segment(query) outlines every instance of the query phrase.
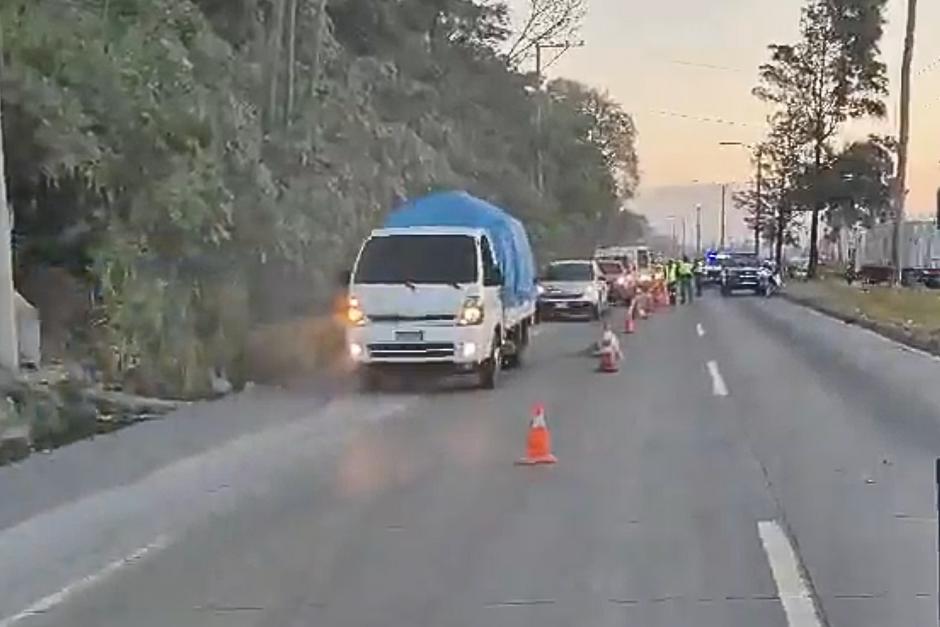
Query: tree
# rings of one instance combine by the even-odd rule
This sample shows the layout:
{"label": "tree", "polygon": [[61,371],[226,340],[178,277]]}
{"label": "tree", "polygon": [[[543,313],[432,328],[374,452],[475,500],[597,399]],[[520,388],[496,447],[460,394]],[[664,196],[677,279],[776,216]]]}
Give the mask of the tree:
{"label": "tree", "polygon": [[824,173],[818,187],[821,201],[828,205],[827,217],[830,227],[837,231],[859,225],[869,229],[874,224],[887,221],[892,200],[892,178],[894,170],[894,155],[896,143],[892,138],[872,136],[865,141],[851,142],[837,154],[830,167]]}
{"label": "tree", "polygon": [[[757,97],[773,103],[794,116],[801,140],[811,149],[812,176],[820,177],[833,157],[832,141],[846,120],[866,116],[883,117],[885,110],[883,98],[887,93],[886,68],[880,57],[879,43],[883,30],[885,0],[808,0],[801,17],[801,40],[795,45],[770,45],[771,60],[760,68],[761,84],[753,91]],[[810,246],[810,274],[814,275],[818,259],[818,239],[819,215],[824,206],[818,203],[811,207]]]}
{"label": "tree", "polygon": [[517,65],[531,54],[537,44],[553,40],[570,41],[577,35],[587,11],[587,0],[528,0],[527,9],[520,29],[515,33],[505,57],[511,65]]}
{"label": "tree", "polygon": [[[16,219],[15,264],[18,269],[40,264],[60,266],[94,294],[94,310],[76,338],[78,353],[98,355],[110,380],[149,382],[143,393],[194,396],[209,385],[208,369],[221,366],[233,373],[251,327],[316,311],[331,299],[335,271],[348,266],[362,237],[381,221],[393,200],[444,188],[462,188],[498,203],[525,221],[540,256],[585,249],[614,233],[641,233],[643,219],[621,208],[637,184],[633,121],[604,95],[574,83],[556,100],[531,92],[532,77],[508,65],[501,51],[507,21],[504,5],[469,0],[10,0],[0,4],[3,119],[9,188]],[[546,142],[545,164],[551,183],[542,192],[532,185],[533,143]],[[534,125],[537,98],[550,109],[541,134]]]}

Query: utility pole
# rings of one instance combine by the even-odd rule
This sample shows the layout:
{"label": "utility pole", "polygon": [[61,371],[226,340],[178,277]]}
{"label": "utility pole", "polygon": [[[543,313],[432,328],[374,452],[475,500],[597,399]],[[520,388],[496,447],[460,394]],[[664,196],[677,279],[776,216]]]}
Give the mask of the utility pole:
{"label": "utility pole", "polygon": [[575,42],[543,43],[536,40],[534,44],[538,96],[536,100],[536,133],[537,133],[535,154],[536,166],[536,188],[541,192],[544,187],[544,174],[541,148],[542,134],[542,120],[543,116],[541,95],[543,78],[542,73],[542,49],[559,49],[563,50],[552,61],[556,59],[569,49],[575,47],[581,47],[585,45],[583,41]]}
{"label": "utility pole", "polygon": [[2,114],[0,112],[0,368],[14,373],[19,369],[17,332],[15,317],[12,250],[11,238],[12,234],[10,210],[7,203],[6,176],[3,147]]}
{"label": "utility pole", "polygon": [[722,183],[721,186],[721,199],[720,222],[720,249],[725,250],[726,228],[726,196],[727,184]]}
{"label": "utility pole", "polygon": [[535,45],[536,63],[537,91],[536,100],[536,147],[535,151],[536,169],[536,190],[543,191],[543,173],[541,147],[542,135],[542,99],[541,95],[542,85],[542,56],[541,58],[542,45],[537,41]]}
{"label": "utility pole", "polygon": [[682,217],[681,244],[681,251],[680,256],[684,256],[686,254],[687,244],[687,221],[686,217]]}
{"label": "utility pole", "polygon": [[917,0],[908,0],[908,11],[901,72],[900,117],[900,127],[898,147],[898,157],[895,193],[894,198],[895,209],[893,235],[892,258],[894,266],[894,283],[900,283],[903,271],[902,236],[902,228],[905,212],[905,203],[907,191],[906,181],[908,162],[908,149],[910,129],[911,72],[915,39]]}
{"label": "utility pole", "polygon": [[696,207],[696,244],[695,253],[696,257],[700,256],[702,253],[701,224],[701,218],[702,208],[699,203]]}

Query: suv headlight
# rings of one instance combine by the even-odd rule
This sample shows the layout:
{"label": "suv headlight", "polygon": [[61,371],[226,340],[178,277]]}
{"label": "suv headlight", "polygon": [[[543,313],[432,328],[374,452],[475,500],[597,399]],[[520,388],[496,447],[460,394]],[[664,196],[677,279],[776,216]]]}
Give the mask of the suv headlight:
{"label": "suv headlight", "polygon": [[463,326],[472,326],[481,324],[484,319],[484,309],[482,300],[478,297],[468,297],[464,302],[458,316],[458,325]]}
{"label": "suv headlight", "polygon": [[594,285],[589,285],[584,289],[583,294],[586,298],[590,299],[595,297],[597,293],[597,289]]}

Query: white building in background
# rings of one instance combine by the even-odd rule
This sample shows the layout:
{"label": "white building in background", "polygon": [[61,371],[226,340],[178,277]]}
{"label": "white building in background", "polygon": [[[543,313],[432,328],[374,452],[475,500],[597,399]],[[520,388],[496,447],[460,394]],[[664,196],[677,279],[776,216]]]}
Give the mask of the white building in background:
{"label": "white building in background", "polygon": [[[839,244],[844,254],[843,259],[850,260],[854,259],[856,270],[865,265],[888,266],[892,265],[893,224],[881,224],[867,230],[862,229],[845,233]],[[902,226],[901,237],[901,252],[902,268],[940,268],[940,233],[934,221],[906,221]]]}

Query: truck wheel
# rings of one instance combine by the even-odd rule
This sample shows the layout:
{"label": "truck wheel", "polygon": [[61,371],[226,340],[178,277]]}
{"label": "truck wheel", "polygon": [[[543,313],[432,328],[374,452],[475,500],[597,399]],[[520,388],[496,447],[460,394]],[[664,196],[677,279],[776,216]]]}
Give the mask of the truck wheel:
{"label": "truck wheel", "polygon": [[501,366],[502,358],[501,349],[496,339],[494,339],[493,347],[491,351],[490,357],[478,366],[479,387],[483,389],[495,389],[497,385]]}
{"label": "truck wheel", "polygon": [[528,346],[529,340],[529,326],[523,322],[515,335],[514,342],[516,349],[514,353],[503,356],[503,362],[506,368],[517,368],[523,365],[524,359],[524,354]]}

